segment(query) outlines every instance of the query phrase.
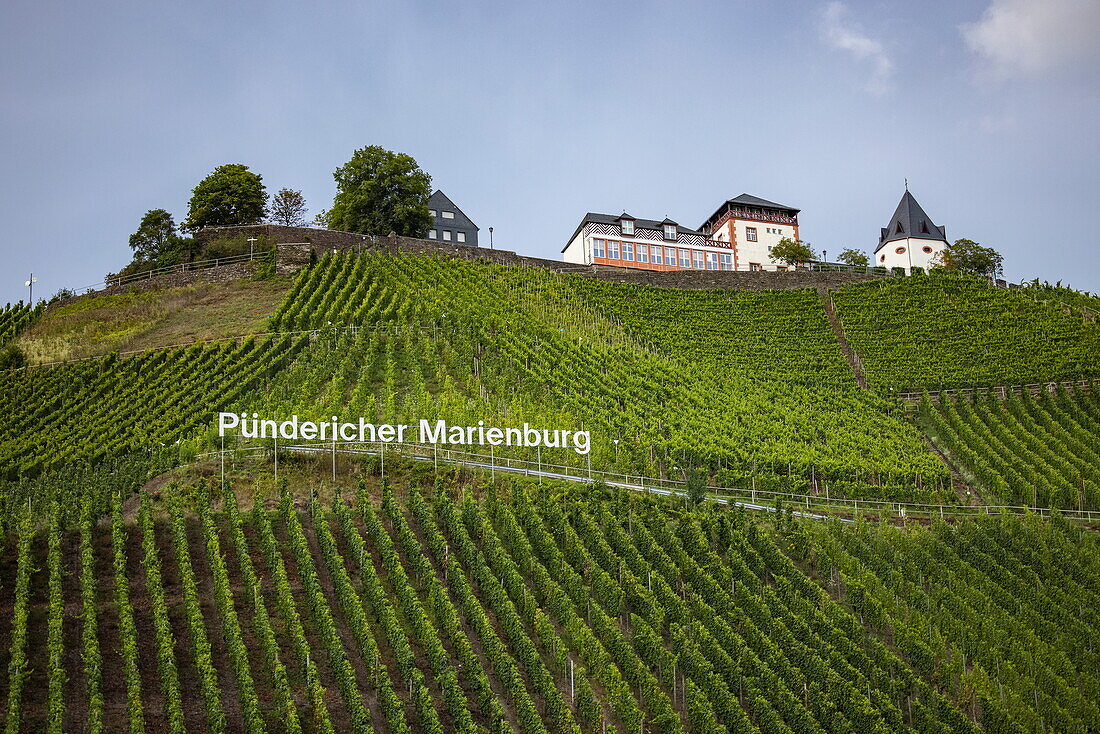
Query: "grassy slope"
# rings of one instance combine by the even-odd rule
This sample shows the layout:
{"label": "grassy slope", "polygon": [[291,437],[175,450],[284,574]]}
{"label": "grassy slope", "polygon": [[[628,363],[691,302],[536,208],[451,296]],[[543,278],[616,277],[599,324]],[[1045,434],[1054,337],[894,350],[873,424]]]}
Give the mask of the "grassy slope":
{"label": "grassy slope", "polygon": [[17,342],[32,364],[102,355],[114,351],[132,351],[266,331],[268,317],[282,301],[291,284],[289,279],[277,278],[267,281],[238,280],[227,284],[200,283],[189,286],[115,295],[90,296],[50,310],[33,326],[18,337]]}

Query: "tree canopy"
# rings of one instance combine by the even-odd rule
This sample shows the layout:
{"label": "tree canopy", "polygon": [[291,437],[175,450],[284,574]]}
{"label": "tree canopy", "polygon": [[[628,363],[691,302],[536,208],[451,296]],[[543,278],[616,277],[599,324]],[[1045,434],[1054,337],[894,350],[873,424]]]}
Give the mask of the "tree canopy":
{"label": "tree canopy", "polygon": [[218,167],[194,188],[189,204],[189,213],[183,229],[193,231],[206,227],[245,225],[260,223],[265,218],[268,195],[260,175],[252,172],[244,164],[227,164]]}
{"label": "tree canopy", "polygon": [[854,266],[869,266],[870,262],[866,253],[852,248],[848,248],[841,251],[838,257],[839,261],[846,264]]}
{"label": "tree canopy", "polygon": [[285,226],[300,226],[305,223],[306,203],[301,191],[283,188],[272,197],[270,218],[273,223]]}
{"label": "tree canopy", "polygon": [[135,262],[148,262],[155,261],[169,248],[176,233],[176,226],[172,215],[164,209],[154,209],[146,212],[141,220],[137,231],[129,237],[129,246],[133,249]]}
{"label": "tree canopy", "polygon": [[982,276],[993,279],[1000,276],[1003,271],[1003,256],[992,248],[983,246],[972,240],[963,238],[956,241],[937,254],[932,263],[932,268],[947,272],[956,272]]}
{"label": "tree canopy", "polygon": [[775,245],[769,248],[769,253],[772,259],[791,265],[817,260],[817,255],[812,249],[808,242],[793,240],[789,238],[783,238]]}
{"label": "tree canopy", "polygon": [[431,194],[431,177],[421,169],[411,156],[387,150],[379,146],[368,146],[355,151],[350,161],[336,170],[333,174],[337,184],[337,193],[328,214],[328,224],[331,229],[383,236],[393,232],[403,236],[424,237],[433,224],[427,204]]}

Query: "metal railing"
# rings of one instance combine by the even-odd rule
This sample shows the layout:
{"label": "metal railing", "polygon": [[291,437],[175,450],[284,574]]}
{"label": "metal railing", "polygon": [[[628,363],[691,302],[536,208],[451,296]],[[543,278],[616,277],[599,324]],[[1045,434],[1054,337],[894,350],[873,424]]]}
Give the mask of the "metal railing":
{"label": "metal railing", "polygon": [[[384,465],[386,455],[396,455],[419,461],[465,466],[479,470],[509,474],[588,484],[596,481],[627,490],[686,498],[686,481],[619,473],[592,469],[591,465],[577,466],[538,462],[497,455],[491,450],[489,454],[455,450],[421,443],[387,444],[379,442],[327,442],[279,444],[274,440],[271,444],[249,444],[201,454],[197,458],[266,452],[277,447],[277,451],[332,456],[333,478],[337,473],[336,457],[340,455],[381,456]],[[952,505],[843,498],[782,492],[752,488],[710,485],[706,489],[706,496],[715,502],[756,510],[774,512],[780,507],[800,516],[815,519],[889,518],[906,519],[960,519],[1000,515],[1052,517],[1056,512],[1067,520],[1089,523],[1100,522],[1100,511],[1004,505]]]}
{"label": "metal railing", "polygon": [[[265,249],[242,254],[176,264],[129,275],[112,277],[88,286],[70,290],[77,295],[82,295],[104,289],[148,281],[161,276],[207,269],[261,259],[268,256],[271,250]],[[275,248],[306,246],[310,243],[278,243]]]}
{"label": "metal railing", "polygon": [[[1011,385],[957,388],[932,391],[926,391],[931,401],[938,402],[945,398],[956,398],[961,397],[970,398],[976,395],[983,396],[993,396],[1003,400],[1007,399],[1009,395],[1022,396],[1025,390],[1034,395],[1039,395],[1044,393],[1053,394],[1060,389],[1089,391],[1093,381],[1088,379],[1070,381],[1037,383],[1021,385]],[[908,403],[917,403],[921,401],[925,392],[917,391],[893,393],[893,397]]]}

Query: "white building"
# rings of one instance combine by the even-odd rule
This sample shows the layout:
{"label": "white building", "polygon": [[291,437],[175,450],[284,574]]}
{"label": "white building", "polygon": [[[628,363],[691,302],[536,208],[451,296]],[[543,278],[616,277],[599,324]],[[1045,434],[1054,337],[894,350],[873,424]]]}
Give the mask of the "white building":
{"label": "white building", "polygon": [[732,251],[735,270],[787,270],[788,266],[771,258],[769,250],[783,239],[799,240],[798,209],[766,200],[744,193],[723,203],[699,229],[711,240],[728,244]]}
{"label": "white building", "polygon": [[882,228],[878,245],[874,253],[874,265],[890,268],[904,268],[908,275],[914,267],[928,270],[933,260],[948,245],[945,227],[935,225],[907,189],[886,228]]}
{"label": "white building", "polygon": [[713,270],[734,270],[734,260],[731,246],[727,243],[709,240],[702,232],[684,227],[667,218],[662,221],[635,218],[625,212],[618,216],[591,212],[586,214],[562,251],[564,260],[569,263],[588,265],[600,264],[662,271],[682,269]]}

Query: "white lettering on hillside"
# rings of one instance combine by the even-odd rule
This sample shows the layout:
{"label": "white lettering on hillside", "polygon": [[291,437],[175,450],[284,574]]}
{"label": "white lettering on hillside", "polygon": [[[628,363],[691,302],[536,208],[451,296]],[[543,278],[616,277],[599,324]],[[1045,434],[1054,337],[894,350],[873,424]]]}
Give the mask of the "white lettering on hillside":
{"label": "white lettering on hillside", "polygon": [[474,425],[453,425],[441,419],[434,420],[420,419],[417,425],[368,423],[363,417],[353,422],[341,421],[336,415],[325,421],[302,421],[297,414],[285,421],[262,418],[257,414],[219,412],[218,417],[218,436],[239,435],[245,438],[280,438],[287,441],[304,440],[325,440],[351,442],[377,442],[403,444],[409,441],[407,433],[416,436],[415,442],[428,445],[483,446],[512,446],[528,448],[570,448],[579,455],[589,454],[591,437],[589,431],[579,431],[536,428],[525,422],[521,427],[487,427],[483,420]]}

